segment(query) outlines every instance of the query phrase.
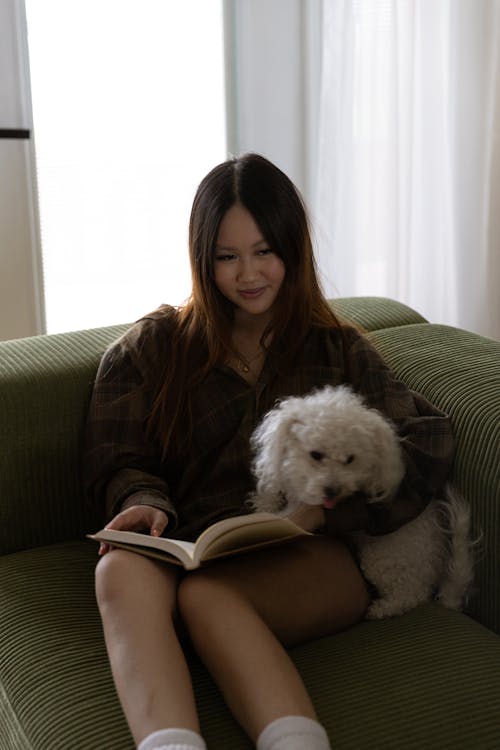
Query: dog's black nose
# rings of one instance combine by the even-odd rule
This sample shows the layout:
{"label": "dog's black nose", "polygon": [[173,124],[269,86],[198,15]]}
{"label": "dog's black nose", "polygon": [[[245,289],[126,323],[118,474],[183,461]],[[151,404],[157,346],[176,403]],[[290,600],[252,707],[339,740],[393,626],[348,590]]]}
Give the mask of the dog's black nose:
{"label": "dog's black nose", "polygon": [[328,498],[334,498],[338,495],[339,489],[335,487],[331,486],[328,486],[324,488],[324,495]]}

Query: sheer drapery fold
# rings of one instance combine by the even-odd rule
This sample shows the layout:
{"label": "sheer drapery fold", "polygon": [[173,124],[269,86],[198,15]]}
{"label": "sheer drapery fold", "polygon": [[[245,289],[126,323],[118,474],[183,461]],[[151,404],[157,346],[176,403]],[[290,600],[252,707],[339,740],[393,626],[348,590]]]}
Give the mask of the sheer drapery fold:
{"label": "sheer drapery fold", "polygon": [[431,320],[460,326],[500,339],[500,221],[497,208],[500,197],[500,0],[338,0],[323,3],[322,77],[317,184],[312,208],[316,226],[319,255],[326,291],[330,294],[350,295],[363,294],[391,296],[418,309]]}

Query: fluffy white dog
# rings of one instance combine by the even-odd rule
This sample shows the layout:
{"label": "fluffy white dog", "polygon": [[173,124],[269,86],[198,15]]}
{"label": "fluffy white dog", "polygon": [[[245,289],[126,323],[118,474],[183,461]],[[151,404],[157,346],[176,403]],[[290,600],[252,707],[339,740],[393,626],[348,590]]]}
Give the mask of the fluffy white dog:
{"label": "fluffy white dog", "polygon": [[[405,473],[398,436],[392,424],[379,412],[366,406],[360,397],[346,386],[332,387],[327,386],[304,397],[287,397],[266,415],[251,437],[255,455],[252,468],[257,480],[256,492],[250,500],[253,509],[288,516],[304,503],[332,508],[354,493],[361,492],[367,497],[367,502],[390,503]],[[390,534],[375,537],[359,531],[351,535],[358,554],[360,566],[367,579],[376,587],[378,595],[369,608],[367,617],[375,619],[401,614],[436,596],[446,606],[459,610],[472,577],[472,561],[469,539],[470,518],[466,504],[449,491],[446,500],[433,500],[417,518]]]}

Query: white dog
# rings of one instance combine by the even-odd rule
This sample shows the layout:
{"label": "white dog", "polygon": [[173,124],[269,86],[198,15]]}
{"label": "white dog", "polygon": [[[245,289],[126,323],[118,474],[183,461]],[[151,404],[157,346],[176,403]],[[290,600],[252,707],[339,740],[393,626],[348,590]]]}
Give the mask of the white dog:
{"label": "white dog", "polygon": [[[252,436],[255,456],[252,467],[257,480],[256,492],[249,501],[254,509],[289,516],[303,503],[331,508],[355,493],[362,492],[370,503],[390,503],[405,473],[398,436],[392,424],[376,410],[368,408],[360,397],[345,386],[327,387],[303,397],[286,398],[267,414]],[[382,536],[370,536],[360,531],[351,535],[358,552],[360,566],[367,579],[376,587],[378,596],[370,606],[366,617],[373,619],[401,614],[436,596],[446,606],[460,610],[466,590],[472,579],[472,564],[469,539],[469,511],[464,502],[449,492],[446,500],[433,500],[419,516],[396,531]]]}

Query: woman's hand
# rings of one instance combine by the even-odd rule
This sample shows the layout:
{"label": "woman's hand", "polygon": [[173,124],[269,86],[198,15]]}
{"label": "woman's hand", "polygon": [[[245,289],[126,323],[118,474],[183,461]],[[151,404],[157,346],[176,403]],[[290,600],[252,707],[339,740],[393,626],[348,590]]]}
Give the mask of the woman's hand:
{"label": "woman's hand", "polygon": [[[148,533],[153,536],[160,536],[168,525],[168,517],[165,512],[152,506],[144,505],[133,505],[115,516],[104,528],[109,529],[128,531],[134,531]],[[102,542],[97,553],[102,556],[109,551],[110,545]]]}
{"label": "woman's hand", "polygon": [[307,531],[312,532],[323,526],[325,523],[325,514],[323,506],[317,505],[310,505],[303,503],[288,517],[295,523]]}

